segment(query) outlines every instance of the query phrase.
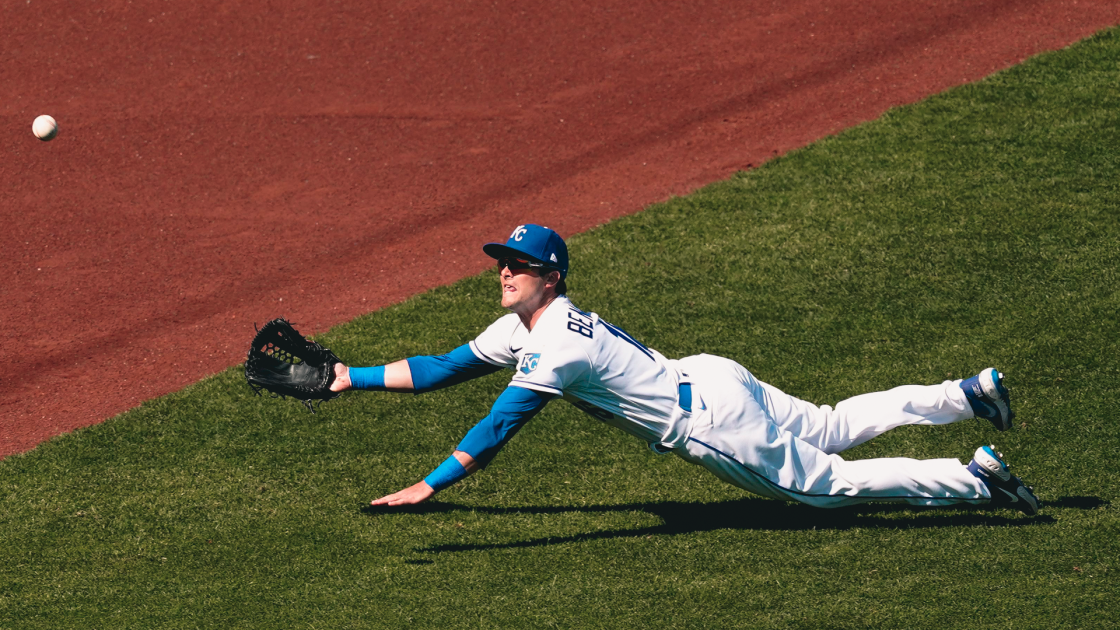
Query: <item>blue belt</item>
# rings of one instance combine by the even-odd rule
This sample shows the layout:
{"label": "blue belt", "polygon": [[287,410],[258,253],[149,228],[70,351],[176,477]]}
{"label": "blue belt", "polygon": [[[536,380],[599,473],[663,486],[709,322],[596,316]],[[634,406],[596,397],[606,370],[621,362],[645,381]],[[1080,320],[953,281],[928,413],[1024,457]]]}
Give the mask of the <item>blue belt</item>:
{"label": "blue belt", "polygon": [[678,403],[680,407],[686,411],[691,412],[692,410],[692,390],[691,383],[683,382],[678,385]]}
{"label": "blue belt", "polygon": [[[679,382],[678,387],[678,406],[686,413],[686,417],[676,417],[672,418],[666,434],[662,436],[661,441],[650,443],[650,449],[659,454],[665,454],[680,446],[687,437],[691,424],[687,419],[692,414],[693,396],[692,384],[688,382]],[[706,409],[702,399],[697,394],[697,399],[701,405],[701,409]]]}

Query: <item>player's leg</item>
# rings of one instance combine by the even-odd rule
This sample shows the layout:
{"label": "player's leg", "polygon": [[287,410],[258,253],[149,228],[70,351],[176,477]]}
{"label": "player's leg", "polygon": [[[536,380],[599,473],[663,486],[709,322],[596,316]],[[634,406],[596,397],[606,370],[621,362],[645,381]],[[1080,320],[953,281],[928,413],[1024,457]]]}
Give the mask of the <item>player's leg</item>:
{"label": "player's leg", "polygon": [[826,405],[818,406],[789,395],[773,386],[749,376],[748,387],[778,425],[802,439],[830,453],[837,453],[867,441],[895,427],[907,425],[942,425],[979,416],[987,419],[1000,431],[1010,428],[1014,414],[1010,407],[1009,393],[1003,383],[1003,375],[993,368],[987,368],[979,374],[964,380],[945,381],[936,385],[905,385],[888,390],[860,395],[841,402],[834,408]]}
{"label": "player's leg", "polygon": [[[771,445],[763,450],[751,449],[736,453],[736,444],[691,437],[681,457],[703,466],[722,480],[760,495],[785,500],[793,500],[819,507],[838,507],[876,501],[905,503],[926,506],[944,506],[958,504],[988,504],[992,496],[986,485],[956,459],[919,460],[906,458],[886,458],[846,461],[838,455],[830,455],[805,444],[806,449],[795,448],[796,438],[789,437],[791,442]],[[771,468],[776,463],[784,464],[782,469]]]}
{"label": "player's leg", "polygon": [[903,502],[920,505],[944,505],[960,503],[988,503],[991,495],[986,485],[956,459],[919,460],[895,458],[849,461],[821,449],[777,425],[752,391],[748,373],[732,362],[712,357],[703,357],[687,366],[694,378],[694,387],[704,401],[706,409],[694,417],[692,430],[685,447],[677,453],[686,460],[703,466],[727,482],[765,496],[798,501],[822,507],[833,507],[871,501]]}
{"label": "player's leg", "polygon": [[908,425],[942,425],[973,418],[974,414],[959,381],[946,381],[936,385],[908,385],[896,387],[889,390],[859,395],[845,400],[833,407],[826,405],[818,406],[789,395],[766,383],[758,382],[757,386],[748,389],[764,406],[777,425],[805,441],[829,453],[837,453],[867,441],[896,427]]}
{"label": "player's leg", "polygon": [[[679,455],[686,460],[703,466],[722,480],[757,494],[785,500],[793,500],[819,507],[837,507],[875,501],[897,502],[927,506],[940,506],[956,504],[987,504],[992,496],[986,484],[956,459],[919,460],[906,458],[887,458],[847,461],[838,455],[825,453],[770,424],[768,429],[763,422],[748,421],[697,427]],[[712,411],[720,412],[719,403],[713,403]],[[760,409],[756,418],[765,418]]]}

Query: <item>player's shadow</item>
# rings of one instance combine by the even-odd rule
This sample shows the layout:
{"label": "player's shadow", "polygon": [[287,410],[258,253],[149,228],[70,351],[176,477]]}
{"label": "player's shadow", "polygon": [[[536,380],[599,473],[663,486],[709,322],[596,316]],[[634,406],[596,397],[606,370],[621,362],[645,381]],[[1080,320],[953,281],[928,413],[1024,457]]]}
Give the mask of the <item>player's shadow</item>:
{"label": "player's shadow", "polygon": [[[369,514],[410,513],[414,514],[468,512],[499,515],[510,514],[554,514],[570,512],[592,513],[611,512],[643,512],[660,517],[662,524],[638,528],[612,529],[562,536],[551,536],[504,543],[469,544],[442,544],[416,549],[422,552],[469,551],[509,548],[523,548],[616,538],[628,538],[678,534],[727,529],[799,531],[804,530],[844,530],[856,528],[906,529],[927,528],[993,526],[1019,527],[1048,525],[1057,521],[1046,513],[1035,517],[1009,516],[1006,510],[996,513],[974,508],[928,508],[891,504],[870,504],[834,509],[824,509],[766,499],[746,497],[741,499],[712,503],[663,502],[591,506],[535,506],[502,508],[469,506],[438,502],[400,508],[363,508]],[[1099,497],[1062,497],[1044,504],[1044,508],[1093,509],[1108,503]]]}

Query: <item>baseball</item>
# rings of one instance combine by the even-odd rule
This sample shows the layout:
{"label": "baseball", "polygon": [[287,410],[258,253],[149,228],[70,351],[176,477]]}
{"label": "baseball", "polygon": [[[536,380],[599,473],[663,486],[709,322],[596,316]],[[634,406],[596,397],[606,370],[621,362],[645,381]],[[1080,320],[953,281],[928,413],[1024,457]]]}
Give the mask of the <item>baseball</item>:
{"label": "baseball", "polygon": [[40,115],[34,121],[32,127],[34,135],[41,140],[48,141],[54,138],[57,134],[58,130],[58,126],[54,118],[48,115]]}

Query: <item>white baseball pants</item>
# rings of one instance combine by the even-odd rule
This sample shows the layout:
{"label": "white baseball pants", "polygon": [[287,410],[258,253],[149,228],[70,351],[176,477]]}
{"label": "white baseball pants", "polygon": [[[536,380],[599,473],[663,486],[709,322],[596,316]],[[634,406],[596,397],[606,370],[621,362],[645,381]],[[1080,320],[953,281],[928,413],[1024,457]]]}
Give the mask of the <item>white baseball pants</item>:
{"label": "white baseball pants", "polygon": [[692,425],[686,444],[674,452],[687,461],[701,465],[725,481],[760,495],[823,507],[837,507],[872,501],[887,501],[932,506],[960,503],[989,503],[989,490],[956,459],[919,460],[906,458],[887,458],[847,461],[836,454],[901,425],[941,425],[975,417],[957,380],[930,386],[904,386],[886,391],[861,395],[838,403],[835,407],[814,405],[793,397],[759,380],[736,362],[709,354],[680,359],[680,368],[689,375],[694,391]]}

